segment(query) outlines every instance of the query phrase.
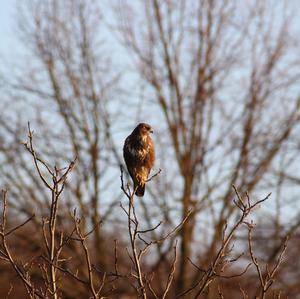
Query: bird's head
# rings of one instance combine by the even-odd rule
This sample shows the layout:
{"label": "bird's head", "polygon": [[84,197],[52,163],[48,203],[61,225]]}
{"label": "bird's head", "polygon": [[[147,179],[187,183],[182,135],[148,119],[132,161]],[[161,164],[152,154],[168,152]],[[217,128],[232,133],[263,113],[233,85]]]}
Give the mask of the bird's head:
{"label": "bird's head", "polygon": [[153,129],[152,128],[149,124],[145,123],[140,123],[135,129],[134,131],[136,132],[143,137],[146,136],[147,136],[151,133],[153,133]]}

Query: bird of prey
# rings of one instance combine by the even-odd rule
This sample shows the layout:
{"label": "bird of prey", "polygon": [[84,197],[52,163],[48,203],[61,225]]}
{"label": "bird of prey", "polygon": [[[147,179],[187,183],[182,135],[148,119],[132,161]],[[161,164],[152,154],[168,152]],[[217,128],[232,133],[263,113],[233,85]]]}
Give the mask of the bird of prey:
{"label": "bird of prey", "polygon": [[129,173],[133,181],[134,185],[135,194],[140,197],[144,196],[145,188],[145,184],[147,180],[152,167],[153,167],[155,159],[155,151],[153,142],[149,134],[154,132],[152,128],[149,124],[144,123],[140,123],[126,139],[124,143],[123,152],[124,159]]}

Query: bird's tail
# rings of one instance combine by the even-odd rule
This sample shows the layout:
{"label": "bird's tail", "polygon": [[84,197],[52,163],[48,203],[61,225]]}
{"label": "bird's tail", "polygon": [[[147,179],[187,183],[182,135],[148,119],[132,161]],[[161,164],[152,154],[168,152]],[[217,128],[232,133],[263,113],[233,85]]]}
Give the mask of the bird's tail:
{"label": "bird's tail", "polygon": [[143,197],[145,192],[145,184],[136,184],[134,185],[135,195],[136,195],[140,197]]}

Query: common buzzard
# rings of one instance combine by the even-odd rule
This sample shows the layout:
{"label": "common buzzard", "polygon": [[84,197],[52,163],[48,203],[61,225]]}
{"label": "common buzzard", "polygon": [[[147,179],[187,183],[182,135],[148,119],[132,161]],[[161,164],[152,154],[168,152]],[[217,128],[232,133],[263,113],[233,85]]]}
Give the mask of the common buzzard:
{"label": "common buzzard", "polygon": [[124,143],[123,152],[124,159],[129,173],[133,181],[134,185],[135,194],[140,197],[144,196],[145,188],[145,184],[147,180],[152,167],[153,167],[155,158],[155,154],[154,145],[150,135],[153,131],[150,125],[145,123],[140,123],[126,139]]}

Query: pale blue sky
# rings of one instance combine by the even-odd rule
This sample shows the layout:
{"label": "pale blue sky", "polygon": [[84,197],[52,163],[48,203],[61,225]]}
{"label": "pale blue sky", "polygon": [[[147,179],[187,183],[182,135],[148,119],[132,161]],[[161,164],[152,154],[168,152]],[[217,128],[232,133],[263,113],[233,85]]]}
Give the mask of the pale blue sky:
{"label": "pale blue sky", "polygon": [[[16,26],[15,18],[17,14],[16,12],[15,5],[17,1],[24,1],[22,0],[0,0],[0,69],[3,67],[2,62],[13,62],[6,64],[10,69],[13,67],[13,63],[17,60],[18,53],[22,52],[25,48],[21,44],[15,30]],[[298,32],[299,28],[300,12],[300,0],[288,0],[294,9],[292,14],[297,17],[294,19],[298,20],[294,23],[295,27],[293,32]],[[122,56],[122,49],[114,46],[114,52],[118,53],[116,61],[124,62],[126,55]],[[295,40],[299,41],[298,34],[294,33],[293,35]],[[121,137],[123,138],[119,138],[120,142],[124,139],[125,135]],[[272,2],[280,1],[282,0],[270,0]],[[132,123],[137,122],[133,118]],[[132,81],[128,79],[128,74],[127,76],[127,81]],[[122,131],[121,134],[126,135]],[[132,80],[134,85],[135,80]],[[267,2],[268,0],[262,0]],[[241,0],[241,4],[243,0]]]}
{"label": "pale blue sky", "polygon": [[15,1],[13,0],[0,0],[0,54],[1,56],[6,55],[4,56],[9,55],[12,51],[17,42],[17,38],[15,37],[14,28],[15,24],[14,19],[14,7]]}

